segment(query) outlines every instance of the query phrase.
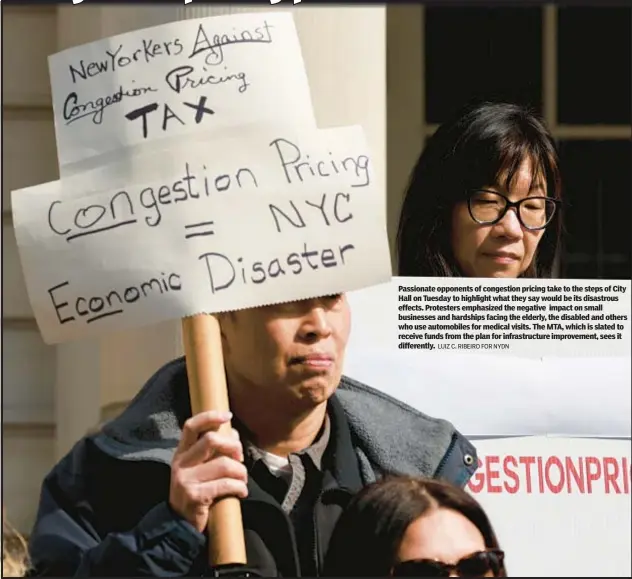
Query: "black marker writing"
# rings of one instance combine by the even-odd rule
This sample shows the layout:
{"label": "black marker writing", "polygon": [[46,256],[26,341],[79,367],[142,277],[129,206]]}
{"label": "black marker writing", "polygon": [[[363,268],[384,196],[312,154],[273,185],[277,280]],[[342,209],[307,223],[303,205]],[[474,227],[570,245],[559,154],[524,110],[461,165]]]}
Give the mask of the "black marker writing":
{"label": "black marker writing", "polygon": [[197,104],[194,104],[186,102],[182,103],[185,105],[196,111],[195,112],[195,120],[196,124],[199,124],[205,114],[214,114],[214,111],[206,107],[207,96],[201,96]]}
{"label": "black marker writing", "polygon": [[205,62],[209,65],[218,65],[224,62],[224,47],[231,45],[245,43],[272,43],[271,29],[275,28],[264,20],[264,24],[256,28],[252,31],[245,29],[238,32],[233,29],[233,34],[217,34],[211,35],[212,41],[207,34],[203,24],[199,25],[192,51],[189,56],[189,59],[206,52]]}
{"label": "black marker writing", "polygon": [[[152,227],[156,226],[162,221],[162,212],[161,207],[172,203],[177,203],[209,196],[214,193],[219,193],[232,190],[235,186],[240,189],[244,186],[242,177],[246,175],[245,186],[253,185],[258,188],[258,182],[253,172],[247,168],[240,168],[233,174],[222,174],[211,177],[204,175],[195,175],[190,172],[190,165],[185,163],[185,175],[170,185],[163,185],[145,188],[141,191],[139,200],[142,207],[153,212],[145,218],[146,224]],[[197,183],[203,190],[196,188]],[[203,166],[205,172],[207,167]]]}
{"label": "black marker writing", "polygon": [[85,231],[71,235],[66,238],[68,243],[74,239],[114,229],[124,226],[136,223],[138,221],[135,219],[116,223],[111,225]]}
{"label": "black marker writing", "polygon": [[345,255],[356,246],[350,243],[333,248],[327,248],[319,250],[309,249],[304,242],[302,251],[295,251],[281,257],[263,261],[259,260],[245,266],[243,257],[232,259],[223,254],[215,252],[202,253],[198,259],[204,263],[208,277],[211,293],[215,294],[220,291],[228,289],[236,283],[247,285],[248,283],[261,284],[269,280],[288,275],[300,275],[306,271],[314,271],[323,268],[333,268],[345,265]]}
{"label": "black marker writing", "polygon": [[[170,205],[208,197],[214,194],[227,192],[245,187],[258,187],[258,181],[253,171],[248,168],[240,168],[233,173],[207,174],[208,169],[204,164],[199,172],[193,173],[189,163],[185,163],[184,174],[173,182],[146,187],[132,192],[122,190],[115,193],[110,199],[98,204],[92,204],[76,208],[76,201],[63,199],[54,201],[50,204],[48,212],[48,226],[53,233],[60,236],[67,236],[68,241],[76,238],[107,231],[142,221],[149,227],[156,227],[162,222],[163,208]],[[61,207],[68,202],[73,210],[62,211]],[[138,211],[146,215],[137,217]]]}
{"label": "black marker writing", "polygon": [[151,39],[142,39],[142,46],[134,50],[130,55],[122,54],[123,48],[121,44],[115,51],[107,50],[105,52],[106,57],[104,60],[87,62],[80,60],[79,65],[69,65],[69,72],[74,85],[79,81],[94,77],[107,72],[114,72],[120,68],[123,68],[135,63],[143,62],[148,63],[157,57],[162,56],[176,56],[182,53],[184,48],[179,38],[176,38],[170,41],[157,43]]}
{"label": "black marker writing", "polygon": [[71,231],[70,227],[63,231],[56,229],[53,223],[52,212],[53,214],[53,208],[58,205],[62,204],[62,201],[57,200],[52,202],[49,208],[48,215],[48,223],[50,230],[59,235],[65,235]]}
{"label": "black marker writing", "polygon": [[[193,66],[187,65],[183,65],[172,70],[166,75],[165,80],[168,86],[175,92],[179,94],[186,89],[196,89],[210,85],[214,86],[229,83],[236,83],[238,92],[243,93],[250,85],[247,81],[245,72],[223,75],[213,74],[209,73],[206,67],[202,67],[202,73],[197,72]],[[226,66],[223,70],[227,70]]]}
{"label": "black marker writing", "polygon": [[104,117],[104,111],[109,107],[119,103],[126,97],[132,98],[146,95],[147,93],[158,92],[157,89],[150,87],[141,87],[125,89],[121,86],[118,91],[110,95],[103,97],[98,97],[94,100],[83,102],[79,102],[79,98],[76,92],[71,92],[67,97],[64,103],[63,110],[63,117],[67,125],[87,117],[91,119],[94,124],[101,124]]}
{"label": "black marker writing", "polygon": [[269,144],[275,149],[286,179],[289,184],[299,181],[303,183],[306,177],[319,178],[325,178],[332,175],[332,171],[336,174],[349,173],[354,174],[358,181],[350,185],[354,187],[361,187],[368,186],[370,182],[369,157],[365,155],[359,155],[355,157],[347,157],[343,159],[335,159],[333,154],[329,151],[329,159],[312,162],[308,153],[304,155],[298,145],[284,138],[277,138]]}
{"label": "black marker writing", "polygon": [[[319,204],[304,200],[303,203],[308,207],[318,210],[326,225],[330,227],[332,218],[339,223],[343,223],[353,218],[353,214],[348,213],[342,218],[339,204],[342,202],[350,203],[351,198],[349,194],[339,192],[334,195],[331,209],[328,213],[326,209],[327,200],[331,199],[332,195],[323,194]],[[269,208],[275,223],[276,231],[281,233],[281,225],[278,217],[282,217],[295,228],[303,228],[307,226],[303,215],[305,208],[302,213],[293,200],[287,202],[292,211],[282,209],[274,204],[269,204]],[[300,202],[298,206],[303,206]]]}
{"label": "black marker writing", "polygon": [[270,203],[269,208],[275,221],[276,227],[278,232],[281,232],[281,227],[277,216],[283,216],[294,228],[305,228],[306,224],[299,210],[295,205],[294,201],[290,200],[289,204],[293,210],[294,216],[292,217],[287,213],[274,205]]}
{"label": "black marker writing", "polygon": [[[172,291],[179,291],[183,288],[180,276],[175,273],[166,274],[161,272],[160,276],[151,278],[137,285],[129,286],[121,290],[112,289],[103,295],[93,296],[78,296],[74,298],[72,307],[68,298],[64,301],[59,301],[65,297],[59,298],[57,294],[63,291],[67,296],[70,292],[70,282],[66,281],[47,290],[60,325],[79,320],[89,323],[124,312],[124,305],[133,304],[152,295],[160,295]],[[64,317],[61,311],[68,308],[72,311]]]}
{"label": "black marker writing", "polygon": [[[131,197],[127,191],[119,191],[109,200],[109,205],[93,204],[77,209],[72,220],[73,225],[80,230],[69,235],[73,230],[69,227],[64,228],[57,225],[58,221],[54,216],[54,208],[63,203],[59,200],[51,203],[48,213],[48,226],[57,235],[66,236],[68,242],[74,239],[136,223],[137,219],[134,215],[134,208]],[[126,210],[127,218],[122,220],[117,220],[117,207]],[[106,223],[98,227],[94,227],[105,219]]]}
{"label": "black marker writing", "polygon": [[185,230],[191,231],[189,233],[185,233],[185,239],[194,238],[192,237],[209,236],[214,235],[214,231],[212,227],[215,223],[212,221],[203,222],[187,225],[185,226]]}
{"label": "black marker writing", "polygon": [[[158,103],[151,103],[127,113],[125,116],[129,121],[134,121],[142,116],[142,130],[143,138],[147,139],[149,131],[149,126],[147,120],[149,114],[157,110],[159,107]],[[214,111],[206,107],[207,96],[200,96],[198,103],[182,102],[183,105],[195,111],[194,120],[196,124],[200,123],[205,115],[213,115]],[[167,131],[169,121],[176,119],[184,127],[186,123],[168,104],[164,104],[162,118],[162,132]]]}

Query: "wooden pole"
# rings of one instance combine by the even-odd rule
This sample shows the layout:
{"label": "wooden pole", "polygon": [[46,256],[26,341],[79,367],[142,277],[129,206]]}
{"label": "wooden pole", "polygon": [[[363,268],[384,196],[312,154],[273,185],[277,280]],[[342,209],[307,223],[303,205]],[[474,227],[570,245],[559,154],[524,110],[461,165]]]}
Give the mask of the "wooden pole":
{"label": "wooden pole", "polygon": [[[229,411],[229,403],[219,323],[215,315],[199,314],[182,320],[182,329],[192,411],[193,415],[208,410]],[[209,561],[212,566],[247,563],[240,502],[237,497],[228,497],[215,502],[210,509],[208,528],[209,540]],[[220,427],[220,432],[230,433],[232,426],[228,422]]]}

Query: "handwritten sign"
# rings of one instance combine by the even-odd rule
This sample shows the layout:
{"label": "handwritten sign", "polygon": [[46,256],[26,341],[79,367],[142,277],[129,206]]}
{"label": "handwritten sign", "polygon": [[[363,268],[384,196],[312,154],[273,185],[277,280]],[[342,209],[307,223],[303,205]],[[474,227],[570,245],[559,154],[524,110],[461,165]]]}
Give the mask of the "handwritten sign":
{"label": "handwritten sign", "polygon": [[153,180],[167,180],[174,175],[181,174],[182,184],[186,185],[187,196],[196,195],[192,187],[203,187],[204,195],[217,194],[236,194],[250,185],[263,186],[267,184],[292,185],[304,183],[325,183],[342,179],[348,186],[365,190],[365,194],[377,194],[383,196],[383,192],[371,186],[376,182],[375,169],[363,131],[360,125],[307,131],[275,126],[239,130],[239,137],[226,138],[215,140],[193,138],[176,144],[173,148],[142,154],[63,179],[64,192],[71,194],[102,190],[106,182],[109,189],[147,181],[147,174]]}
{"label": "handwritten sign", "polygon": [[[44,340],[49,343],[206,312],[215,313],[342,292],[389,280],[391,270],[383,198],[370,181],[369,157],[308,157],[305,143],[314,142],[324,151],[335,143],[341,152],[345,130],[320,133],[285,139],[278,134],[209,143],[203,157],[208,165],[206,173],[200,157],[192,154],[177,171],[161,170],[160,178],[95,192],[95,183],[86,176],[85,193],[67,194],[63,180],[13,192],[13,210],[16,236],[30,299]],[[303,172],[296,170],[299,151],[304,155]],[[352,151],[359,143],[350,141],[346,147]],[[266,158],[262,145],[266,145],[271,158]],[[259,165],[249,163],[260,155]],[[288,157],[278,152],[284,146]]]}
{"label": "handwritten sign", "polygon": [[99,166],[133,154],[170,146],[171,139],[211,132],[214,137],[228,129],[273,121],[295,126],[315,126],[310,92],[297,33],[291,14],[277,12],[228,15],[177,22],[124,34],[70,49],[49,57],[49,61],[59,163],[62,178],[74,172]]}
{"label": "handwritten sign", "polygon": [[526,437],[520,438],[475,440],[480,457],[480,466],[467,488],[482,504],[491,520],[507,557],[507,570],[512,577],[630,577],[631,533],[630,524],[631,502],[630,440],[615,440],[576,438]]}

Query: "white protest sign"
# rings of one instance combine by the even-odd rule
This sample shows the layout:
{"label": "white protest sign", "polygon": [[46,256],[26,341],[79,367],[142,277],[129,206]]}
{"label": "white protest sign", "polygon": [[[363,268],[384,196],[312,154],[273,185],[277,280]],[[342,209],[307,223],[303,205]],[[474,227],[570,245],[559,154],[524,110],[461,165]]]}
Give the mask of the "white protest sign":
{"label": "white protest sign", "polygon": [[152,180],[167,180],[177,174],[181,174],[181,183],[171,183],[172,188],[185,187],[187,197],[194,197],[200,190],[203,195],[226,194],[239,194],[244,187],[275,184],[290,185],[319,182],[326,186],[328,182],[343,180],[348,186],[365,190],[366,194],[380,194],[384,206],[383,192],[372,186],[377,183],[375,169],[362,126],[352,126],[313,130],[299,130],[281,125],[269,124],[253,128],[240,129],[238,137],[215,139],[177,141],[173,148],[153,152],[149,155],[141,155],[74,175],[63,179],[64,192],[71,194],[102,190],[105,182],[109,188],[123,187],[146,180],[146,175],[150,175]]}
{"label": "white protest sign", "polygon": [[490,518],[506,556],[508,575],[516,577],[631,577],[631,440],[604,440],[600,439],[535,437],[529,438],[475,440],[481,464],[466,488],[480,501]]}
{"label": "white protest sign", "polygon": [[[415,278],[393,277],[390,282],[352,293],[349,298],[359,312],[356,333],[368,346],[393,351],[410,351],[419,356],[434,356],[440,352],[533,357],[564,356],[629,357],[631,348],[631,280],[549,280],[527,279],[431,278]],[[376,302],[380,304],[378,311],[372,311]]]}
{"label": "white protest sign", "polygon": [[310,92],[297,33],[291,14],[274,12],[230,15],[180,21],[120,35],[66,50],[49,57],[49,61],[59,163],[62,178],[74,172],[109,163],[128,156],[170,146],[170,139],[210,132],[215,136],[227,129],[275,121],[297,126],[315,126]]}
{"label": "white protest sign", "polygon": [[[210,143],[202,158],[192,154],[189,168],[180,166],[178,171],[146,183],[94,192],[95,183],[86,183],[87,194],[66,195],[61,181],[13,192],[14,225],[29,295],[44,341],[53,343],[112,330],[201,313],[213,313],[344,292],[389,279],[391,270],[382,195],[371,186],[354,187],[355,171],[341,172],[337,178],[319,176],[318,170],[289,184],[282,164],[260,161],[257,174],[248,163],[272,149],[270,135],[257,139],[244,139],[227,147],[222,141]],[[222,183],[236,183],[235,190],[212,188],[198,171],[204,159],[217,164],[226,176]],[[327,137],[342,142],[343,133],[326,132]],[[311,138],[318,144],[317,132]]]}

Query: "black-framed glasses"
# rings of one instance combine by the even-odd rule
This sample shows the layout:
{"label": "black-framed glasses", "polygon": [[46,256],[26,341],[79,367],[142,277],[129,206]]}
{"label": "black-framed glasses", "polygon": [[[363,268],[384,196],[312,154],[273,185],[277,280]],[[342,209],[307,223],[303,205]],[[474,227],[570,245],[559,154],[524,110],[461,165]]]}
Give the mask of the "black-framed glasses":
{"label": "black-framed glasses", "polygon": [[393,567],[392,576],[405,577],[448,577],[455,572],[459,577],[484,577],[491,573],[493,577],[498,577],[502,568],[504,559],[504,552],[499,549],[490,549],[473,553],[461,559],[455,564],[449,564],[439,561],[427,559],[411,560],[400,562]]}
{"label": "black-framed glasses", "polygon": [[493,225],[501,221],[509,209],[515,207],[518,219],[522,226],[531,231],[544,229],[552,220],[557,208],[558,200],[543,196],[528,196],[516,202],[510,201],[506,196],[496,191],[484,189],[479,189],[468,192],[468,207],[471,218],[477,223],[484,225]]}

